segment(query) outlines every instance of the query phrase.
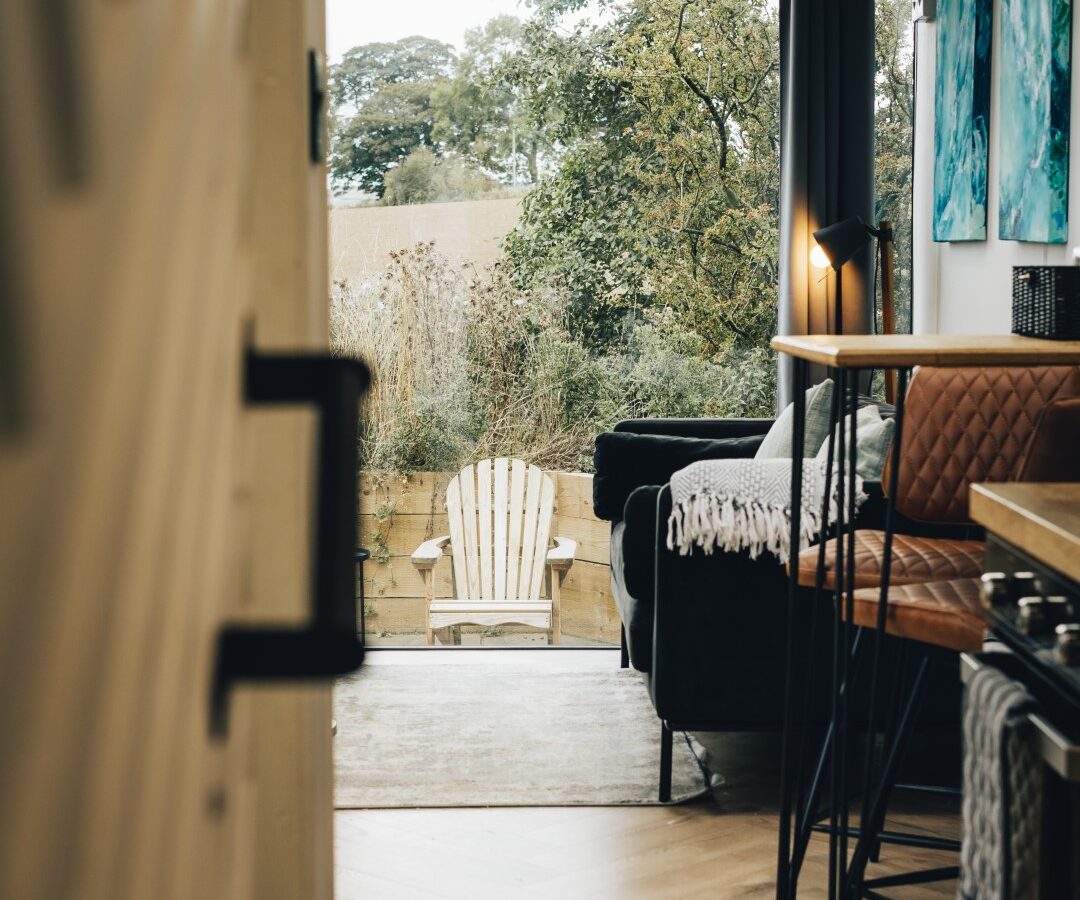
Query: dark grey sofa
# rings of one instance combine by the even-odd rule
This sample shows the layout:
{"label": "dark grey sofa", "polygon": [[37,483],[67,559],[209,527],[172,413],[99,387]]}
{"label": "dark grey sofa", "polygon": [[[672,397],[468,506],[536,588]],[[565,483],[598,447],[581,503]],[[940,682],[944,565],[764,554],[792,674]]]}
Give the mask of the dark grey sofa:
{"label": "dark grey sofa", "polygon": [[[751,561],[747,553],[717,552],[708,557],[699,551],[685,558],[666,548],[667,519],[672,506],[667,482],[673,472],[700,458],[752,456],[772,421],[763,419],[713,420],[644,419],[619,422],[612,433],[597,438],[594,507],[598,516],[611,522],[612,589],[623,626],[624,663],[643,673],[662,728],[660,796],[667,800],[670,788],[670,744],[673,731],[765,731],[778,729],[782,721],[788,586],[786,570],[770,553]],[[831,608],[822,600],[816,634],[811,642],[812,594],[804,591],[795,622],[797,672],[813,663],[817,688],[810,695],[808,722],[816,727],[827,720],[828,674],[831,670]],[[943,686],[923,721],[955,723],[959,706],[959,685],[954,666],[939,677]],[[870,498],[860,507],[859,527],[882,527],[884,505],[878,485],[867,485]],[[862,708],[861,686],[856,685],[854,709]],[[919,530],[913,522],[904,530]]]}

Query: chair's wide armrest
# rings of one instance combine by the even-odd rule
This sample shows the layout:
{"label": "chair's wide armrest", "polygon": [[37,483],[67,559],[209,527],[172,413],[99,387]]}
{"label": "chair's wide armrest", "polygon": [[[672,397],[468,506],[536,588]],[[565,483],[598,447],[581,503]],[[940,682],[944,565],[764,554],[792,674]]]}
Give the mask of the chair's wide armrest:
{"label": "chair's wide armrest", "polygon": [[418,547],[411,557],[412,564],[418,569],[422,570],[432,568],[443,555],[443,550],[450,541],[449,535],[435,538],[425,542]]}
{"label": "chair's wide armrest", "polygon": [[556,546],[548,551],[547,562],[554,570],[568,570],[575,560],[577,542],[571,539],[560,537],[554,537]]}

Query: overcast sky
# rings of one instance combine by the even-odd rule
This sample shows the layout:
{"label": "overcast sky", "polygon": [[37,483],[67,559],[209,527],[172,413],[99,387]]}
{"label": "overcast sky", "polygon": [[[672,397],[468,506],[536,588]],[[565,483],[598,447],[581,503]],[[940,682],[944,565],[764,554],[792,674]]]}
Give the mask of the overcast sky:
{"label": "overcast sky", "polygon": [[327,50],[329,59],[336,62],[346,50],[356,45],[378,41],[391,41],[417,34],[436,39],[462,47],[465,30],[484,23],[498,14],[506,13],[525,18],[529,11],[517,0],[327,0]]}
{"label": "overcast sky", "polygon": [[483,24],[493,17],[505,13],[527,19],[530,12],[522,0],[327,0],[327,53],[330,61],[337,61],[347,49],[361,44],[379,41],[393,41],[417,34],[451,43],[460,49],[463,45],[465,31]]}

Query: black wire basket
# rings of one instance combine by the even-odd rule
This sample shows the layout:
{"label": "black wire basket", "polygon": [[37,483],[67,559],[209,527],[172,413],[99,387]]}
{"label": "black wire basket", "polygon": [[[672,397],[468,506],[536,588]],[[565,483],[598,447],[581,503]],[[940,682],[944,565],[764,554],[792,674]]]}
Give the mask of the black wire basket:
{"label": "black wire basket", "polygon": [[1017,266],[1013,268],[1012,298],[1012,332],[1024,336],[1064,340],[1080,340],[1080,266]]}

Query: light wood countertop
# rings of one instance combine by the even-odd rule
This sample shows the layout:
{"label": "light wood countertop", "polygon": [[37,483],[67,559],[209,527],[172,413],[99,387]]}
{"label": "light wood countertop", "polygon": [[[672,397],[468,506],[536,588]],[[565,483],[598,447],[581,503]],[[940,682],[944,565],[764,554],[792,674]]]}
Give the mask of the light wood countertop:
{"label": "light wood countertop", "polygon": [[1080,364],[1080,341],[1061,341],[1010,335],[811,335],[807,336],[778,336],[772,339],[771,346],[776,350],[794,357],[836,368],[894,368],[920,365],[945,366],[1021,366],[1063,364]]}
{"label": "light wood countertop", "polygon": [[1074,580],[1080,582],[1080,484],[999,483],[971,485],[970,506],[972,518],[1001,538]]}

